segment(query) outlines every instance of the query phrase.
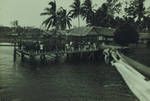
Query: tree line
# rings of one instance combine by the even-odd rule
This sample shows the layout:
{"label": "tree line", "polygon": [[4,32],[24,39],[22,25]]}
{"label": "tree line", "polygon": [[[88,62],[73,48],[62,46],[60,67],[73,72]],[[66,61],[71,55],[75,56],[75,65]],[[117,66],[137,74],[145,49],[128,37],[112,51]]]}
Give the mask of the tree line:
{"label": "tree line", "polygon": [[82,2],[81,4],[81,0],[74,0],[72,4],[70,6],[70,10],[68,11],[62,7],[61,6],[58,10],[57,8],[57,4],[55,0],[49,2],[49,6],[44,9],[44,13],[43,11],[40,15],[43,16],[47,15],[48,17],[44,22],[43,20],[42,26],[43,24],[48,31],[51,28],[59,29],[64,30],[68,28],[70,29],[72,26],[71,22],[73,18],[78,18],[78,27],[80,27],[80,23],[81,19],[84,19],[86,22],[87,26],[94,26],[109,27],[116,28],[125,23],[128,23],[132,25],[140,31],[146,30],[150,30],[150,6],[147,10],[144,4],[145,0],[133,0],[122,2],[122,0],[105,0],[107,1],[102,4],[103,5],[97,4],[101,6],[97,8],[99,9],[95,9],[93,4],[92,1],[93,0],[84,0],[83,4]]}

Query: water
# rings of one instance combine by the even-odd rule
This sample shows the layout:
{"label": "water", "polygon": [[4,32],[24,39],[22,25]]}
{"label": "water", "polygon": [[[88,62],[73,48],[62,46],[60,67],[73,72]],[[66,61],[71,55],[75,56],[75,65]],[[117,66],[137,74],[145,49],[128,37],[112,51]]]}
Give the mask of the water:
{"label": "water", "polygon": [[13,43],[0,43],[0,46],[13,46]]}
{"label": "water", "polygon": [[130,91],[127,86],[124,82],[120,75],[113,67],[106,65],[102,62],[96,64],[80,63],[72,64],[74,63],[56,64],[45,66],[40,65],[32,66],[25,63],[20,63],[19,58],[15,64],[13,62],[13,47],[0,46],[0,101],[137,101],[135,97]]}

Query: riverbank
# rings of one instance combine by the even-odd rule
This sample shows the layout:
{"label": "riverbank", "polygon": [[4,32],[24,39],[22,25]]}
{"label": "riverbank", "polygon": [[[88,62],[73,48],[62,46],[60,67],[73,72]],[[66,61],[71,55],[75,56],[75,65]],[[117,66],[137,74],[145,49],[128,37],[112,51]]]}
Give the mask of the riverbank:
{"label": "riverbank", "polygon": [[14,39],[12,38],[0,38],[0,43],[12,43]]}

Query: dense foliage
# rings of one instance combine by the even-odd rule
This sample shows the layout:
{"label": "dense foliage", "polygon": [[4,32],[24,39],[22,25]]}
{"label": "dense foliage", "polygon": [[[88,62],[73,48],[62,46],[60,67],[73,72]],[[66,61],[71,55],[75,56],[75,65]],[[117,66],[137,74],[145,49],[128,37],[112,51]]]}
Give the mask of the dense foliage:
{"label": "dense foliage", "polygon": [[[41,13],[41,15],[48,15],[48,17],[43,23],[47,29],[47,30],[51,28],[50,27],[64,30],[68,28],[71,28],[72,25],[71,24],[72,19],[77,18],[78,18],[78,27],[80,27],[80,19],[81,19],[85,20],[88,26],[95,26],[108,27],[119,28],[117,27],[121,25],[120,24],[127,22],[133,25],[140,31],[150,30],[150,14],[149,9],[146,9],[144,5],[145,0],[134,0],[124,1],[124,2],[121,0],[107,0],[101,5],[98,4],[97,6],[99,6],[98,9],[95,9],[94,4],[93,6],[92,0],[84,0],[83,4],[81,1],[82,0],[73,0],[73,2],[70,6],[70,11],[66,12],[68,11],[62,7],[60,7],[57,11],[57,7],[56,2],[57,1],[53,0],[49,2],[49,7],[45,8],[45,12]],[[124,7],[121,5],[125,5]],[[123,16],[118,16],[121,15]]]}
{"label": "dense foliage", "polygon": [[67,27],[70,28],[72,26],[70,22],[71,20],[69,13],[64,9],[62,8],[64,7],[59,7],[61,8],[57,9],[56,1],[51,1],[50,3],[49,1],[49,6],[51,7],[47,7],[43,10],[46,12],[41,13],[42,17],[44,15],[48,15],[49,17],[44,21],[43,21],[42,25],[46,25],[44,26],[48,29],[47,30],[51,27],[53,27],[57,29],[61,29],[63,30],[67,28]]}
{"label": "dense foliage", "polygon": [[115,42],[123,46],[126,46],[131,43],[137,43],[139,38],[139,35],[135,28],[131,25],[127,23],[128,24],[125,24],[121,26],[117,29],[116,30],[114,33],[114,38]]}
{"label": "dense foliage", "polygon": [[[150,31],[150,7],[148,8],[146,8],[144,4],[145,0],[134,0],[124,1],[124,2],[121,0],[105,0],[105,2],[101,5],[102,4],[93,5],[92,0],[84,0],[83,2],[80,0],[71,0],[74,2],[70,5],[70,9],[68,10],[67,10],[62,7],[58,8],[57,6],[57,2],[55,0],[51,0],[48,4],[48,5],[41,14],[41,16],[47,16],[47,19],[44,20],[42,24],[44,28],[48,30],[53,28],[54,29],[61,30],[70,29],[72,26],[72,22],[71,24],[72,19],[77,18],[78,18],[78,27],[80,27],[80,20],[85,20],[87,24],[87,26],[95,26],[106,27],[117,28],[121,25],[125,23],[128,23],[135,27],[139,32],[142,31]],[[23,29],[18,25],[18,21],[17,20],[12,22],[13,30],[14,32],[14,28],[18,33],[21,32],[17,30]],[[126,6],[121,6],[124,5]]]}

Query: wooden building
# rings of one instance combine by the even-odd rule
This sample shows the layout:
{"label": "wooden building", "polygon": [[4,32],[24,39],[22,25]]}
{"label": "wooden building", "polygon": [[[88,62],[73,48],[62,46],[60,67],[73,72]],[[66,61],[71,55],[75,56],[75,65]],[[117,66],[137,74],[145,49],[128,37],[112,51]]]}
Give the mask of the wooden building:
{"label": "wooden building", "polygon": [[140,33],[139,36],[139,43],[147,44],[150,40],[150,33]]}
{"label": "wooden building", "polygon": [[66,30],[66,34],[65,34],[69,41],[74,41],[81,42],[79,41],[89,42],[93,43],[93,42],[97,43],[98,42],[112,42],[113,40],[113,34],[115,30],[110,28],[98,27],[80,27],[78,28],[74,28],[67,31]]}

